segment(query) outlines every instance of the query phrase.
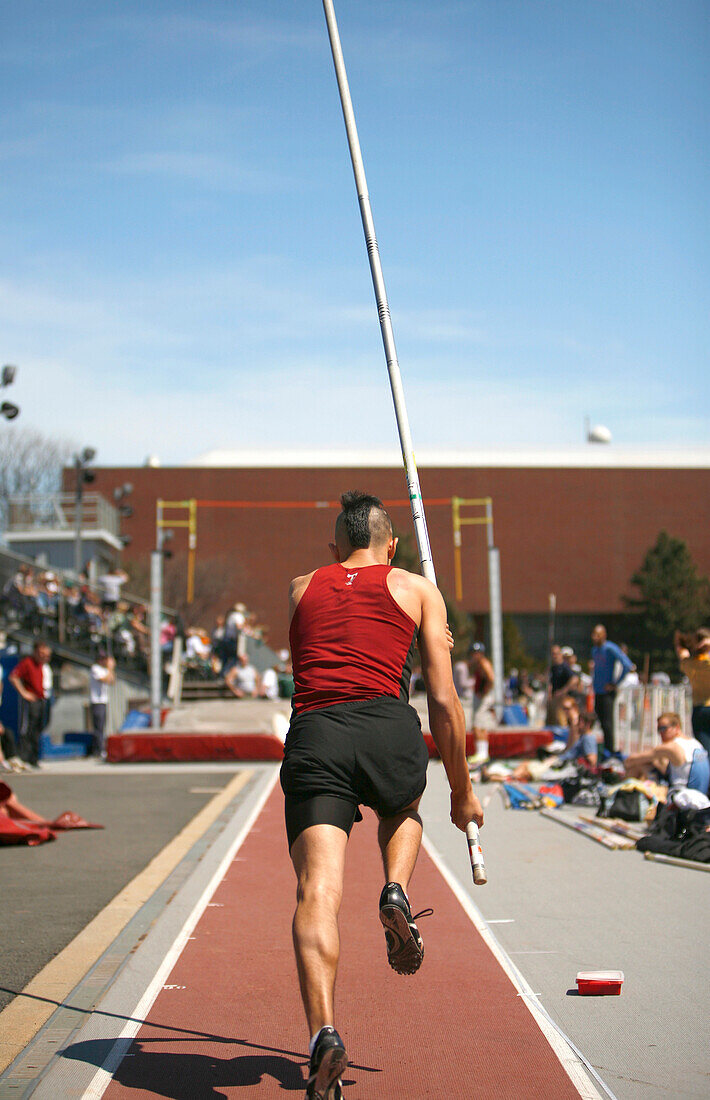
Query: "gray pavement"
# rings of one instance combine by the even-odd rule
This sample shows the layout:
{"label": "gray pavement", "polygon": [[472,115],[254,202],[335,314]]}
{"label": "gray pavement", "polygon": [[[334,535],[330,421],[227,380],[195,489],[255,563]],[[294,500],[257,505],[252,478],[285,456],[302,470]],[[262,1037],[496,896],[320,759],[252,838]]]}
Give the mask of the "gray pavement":
{"label": "gray pavement", "polygon": [[147,769],[113,768],[91,760],[74,763],[46,763],[38,773],[7,777],[19,800],[50,820],[71,809],[90,821],[105,825],[103,830],[77,830],[60,834],[57,840],[37,847],[0,847],[0,928],[0,1010],[173,838],[239,769],[234,764],[227,770],[166,769],[158,767]]}
{"label": "gray pavement", "polygon": [[[707,913],[710,896],[710,876],[699,871],[650,863],[637,851],[611,851],[533,812],[505,810],[493,783],[479,788],[479,796],[490,799],[481,838],[490,882],[482,888],[472,885],[466,841],[453,830],[448,817],[449,801],[443,767],[432,763],[422,807],[426,834],[482,913],[496,938],[539,995],[542,1004],[600,1074],[620,1100],[653,1100],[657,1097],[698,1098],[710,1096],[708,949]],[[576,993],[576,972],[589,969],[620,969],[626,974],[621,997],[579,997]],[[411,887],[414,907],[426,906],[426,898],[416,895],[416,876]]]}

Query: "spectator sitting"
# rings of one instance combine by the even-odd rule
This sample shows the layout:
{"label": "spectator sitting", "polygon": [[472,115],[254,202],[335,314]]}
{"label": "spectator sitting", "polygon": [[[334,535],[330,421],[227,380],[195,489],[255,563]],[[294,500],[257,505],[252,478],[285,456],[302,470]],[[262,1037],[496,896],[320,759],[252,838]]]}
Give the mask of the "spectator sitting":
{"label": "spectator sitting", "polygon": [[536,689],[534,684],[531,681],[529,673],[527,669],[523,668],[518,672],[516,685],[517,693],[514,698],[514,702],[523,705],[529,704],[535,700]]}
{"label": "spectator sitting", "polygon": [[662,744],[648,750],[629,755],[624,762],[627,778],[647,778],[649,771],[653,768],[665,778],[671,789],[691,788],[707,794],[710,781],[710,768],[707,751],[698,740],[683,733],[680,716],[676,713],[666,712],[659,717],[657,725]]}
{"label": "spectator sitting", "polygon": [[29,567],[23,565],[19,569],[6,583],[3,590],[3,597],[8,607],[15,615],[20,617],[24,614],[25,606],[24,591],[25,577]]}
{"label": "spectator sitting", "polygon": [[285,648],[279,652],[280,665],[278,667],[279,697],[286,699],[291,699],[294,693],[294,687],[293,670],[291,660],[290,651]]}
{"label": "spectator sitting", "polygon": [[279,698],[279,686],[277,670],[275,667],[268,667],[263,673],[260,678],[259,687],[259,697],[272,700]]}
{"label": "spectator sitting", "polygon": [[[561,707],[565,709],[565,718],[570,730],[568,748],[561,754],[542,761],[522,761],[512,772],[511,778],[516,781],[527,782],[554,778],[547,773],[562,769],[566,764],[576,764],[593,771],[597,766],[598,748],[596,735],[591,731],[597,715],[580,712],[576,699],[570,695],[565,697]],[[494,774],[485,778],[497,778]]]}
{"label": "spectator sitting", "polygon": [[185,653],[187,660],[209,660],[211,653],[210,643],[204,631],[196,627],[192,627],[187,629],[187,635],[185,647]]}
{"label": "spectator sitting", "polygon": [[218,667],[217,672],[222,673],[227,662],[229,647],[225,640],[225,615],[217,615],[215,623],[215,627],[211,636],[211,643],[212,653],[217,663]]}
{"label": "spectator sitting", "polygon": [[129,621],[129,627],[136,639],[139,648],[143,651],[147,651],[149,647],[150,629],[146,622],[147,611],[145,606],[137,603],[133,608]]}
{"label": "spectator sitting", "polygon": [[256,697],[257,693],[257,671],[249,661],[247,654],[243,654],[238,657],[236,662],[225,676],[225,684],[237,698]]}
{"label": "spectator sitting", "polygon": [[40,575],[38,581],[35,602],[37,609],[44,622],[55,619],[57,615],[59,589],[57,584],[55,574],[48,572]]}
{"label": "spectator sitting", "polygon": [[598,747],[597,738],[592,729],[597,719],[596,713],[581,712],[574,696],[567,696],[562,705],[569,729],[569,736],[568,747],[557,759],[554,766],[560,767],[569,762],[578,763],[589,769],[596,768],[598,760]]}
{"label": "spectator sitting", "polygon": [[164,656],[171,656],[172,654],[174,640],[176,636],[177,630],[175,623],[165,619],[161,621],[160,636],[160,647]]}

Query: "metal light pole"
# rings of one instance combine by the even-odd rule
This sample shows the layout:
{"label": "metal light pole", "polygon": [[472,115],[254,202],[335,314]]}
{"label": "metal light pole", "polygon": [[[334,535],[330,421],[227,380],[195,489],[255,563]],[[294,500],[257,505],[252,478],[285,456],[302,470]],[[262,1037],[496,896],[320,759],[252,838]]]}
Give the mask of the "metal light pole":
{"label": "metal light pole", "polygon": [[74,463],[76,474],[75,505],[75,535],[74,558],[74,570],[78,577],[83,567],[82,542],[83,498],[84,484],[94,481],[94,473],[86,469],[96,456],[96,450],[90,447],[85,447],[79,455],[74,455]]}
{"label": "metal light pole", "polygon": [[499,720],[502,716],[504,701],[504,686],[501,585],[499,552],[494,543],[493,530],[492,501],[489,499],[486,505],[488,555],[489,601],[492,661],[494,672],[494,688],[496,715]]}
{"label": "metal light pole", "polygon": [[162,549],[151,552],[151,608],[150,612],[151,624],[151,725],[154,730],[159,730],[161,725],[162,681],[162,655],[160,643],[162,596],[162,568],[163,556]]}
{"label": "metal light pole", "polygon": [[156,550],[151,553],[150,594],[151,677],[151,725],[154,730],[159,730],[161,725],[162,681],[162,655],[160,643],[163,578],[163,550],[164,534],[162,524],[162,501],[158,500],[156,507]]}
{"label": "metal light pole", "polygon": [[[489,590],[489,601],[491,652],[494,674],[494,696],[497,719],[501,719],[504,700],[504,676],[502,630],[502,605],[499,551],[495,546],[493,532],[493,503],[490,497],[467,499],[452,497],[452,518],[455,573],[455,595],[459,602],[463,597],[463,586],[461,556],[462,539],[461,528],[465,525],[485,525],[487,529],[487,555]],[[485,516],[468,517],[462,518],[460,512],[461,506],[485,508]]]}

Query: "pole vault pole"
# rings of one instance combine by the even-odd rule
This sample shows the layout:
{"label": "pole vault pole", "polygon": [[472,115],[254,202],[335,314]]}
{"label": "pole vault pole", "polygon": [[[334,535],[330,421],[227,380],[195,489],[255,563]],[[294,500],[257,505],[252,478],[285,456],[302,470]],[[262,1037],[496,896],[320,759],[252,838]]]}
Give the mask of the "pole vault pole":
{"label": "pole vault pole", "polygon": [[[332,0],[323,0],[324,9],[354,175],[377,307],[407,483],[412,516],[423,576],[435,584],[436,580],[418,474],[415,459],[394,336],[360,146],[338,28]],[[476,824],[471,821],[466,830],[475,883],[482,885],[486,880]]]}
{"label": "pole vault pole", "polygon": [[414,455],[394,336],[365,174],[347,77],[332,0],[323,0],[324,8],[352,163],[377,306],[391,388],[415,531],[423,575],[436,584],[436,578],[432,558],[418,475]]}

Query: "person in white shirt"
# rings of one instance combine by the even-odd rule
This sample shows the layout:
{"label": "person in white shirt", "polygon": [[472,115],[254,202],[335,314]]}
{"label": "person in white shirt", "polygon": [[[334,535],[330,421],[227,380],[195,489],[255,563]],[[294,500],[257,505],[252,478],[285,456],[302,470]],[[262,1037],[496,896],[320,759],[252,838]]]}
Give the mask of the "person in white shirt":
{"label": "person in white shirt", "polygon": [[198,628],[188,628],[185,651],[187,659],[209,659],[211,652],[210,644],[205,639],[202,631]]}
{"label": "person in white shirt", "polygon": [[229,689],[238,698],[248,697],[253,698],[257,696],[257,673],[255,667],[249,663],[248,655],[244,654],[238,657],[237,662],[229,671],[225,677],[225,683]]}
{"label": "person in white shirt", "polygon": [[262,674],[260,680],[260,687],[259,694],[261,698],[273,700],[279,698],[278,676],[275,668],[271,667],[266,669]]}
{"label": "person in white shirt", "polygon": [[102,755],[104,751],[104,735],[107,711],[109,685],[115,683],[115,659],[104,652],[100,652],[96,663],[91,667],[89,682],[89,698],[93,737],[92,754]]}
{"label": "person in white shirt", "polygon": [[98,582],[102,590],[102,606],[105,610],[114,611],[121,597],[121,587],[128,579],[128,574],[118,568],[98,578]]}

